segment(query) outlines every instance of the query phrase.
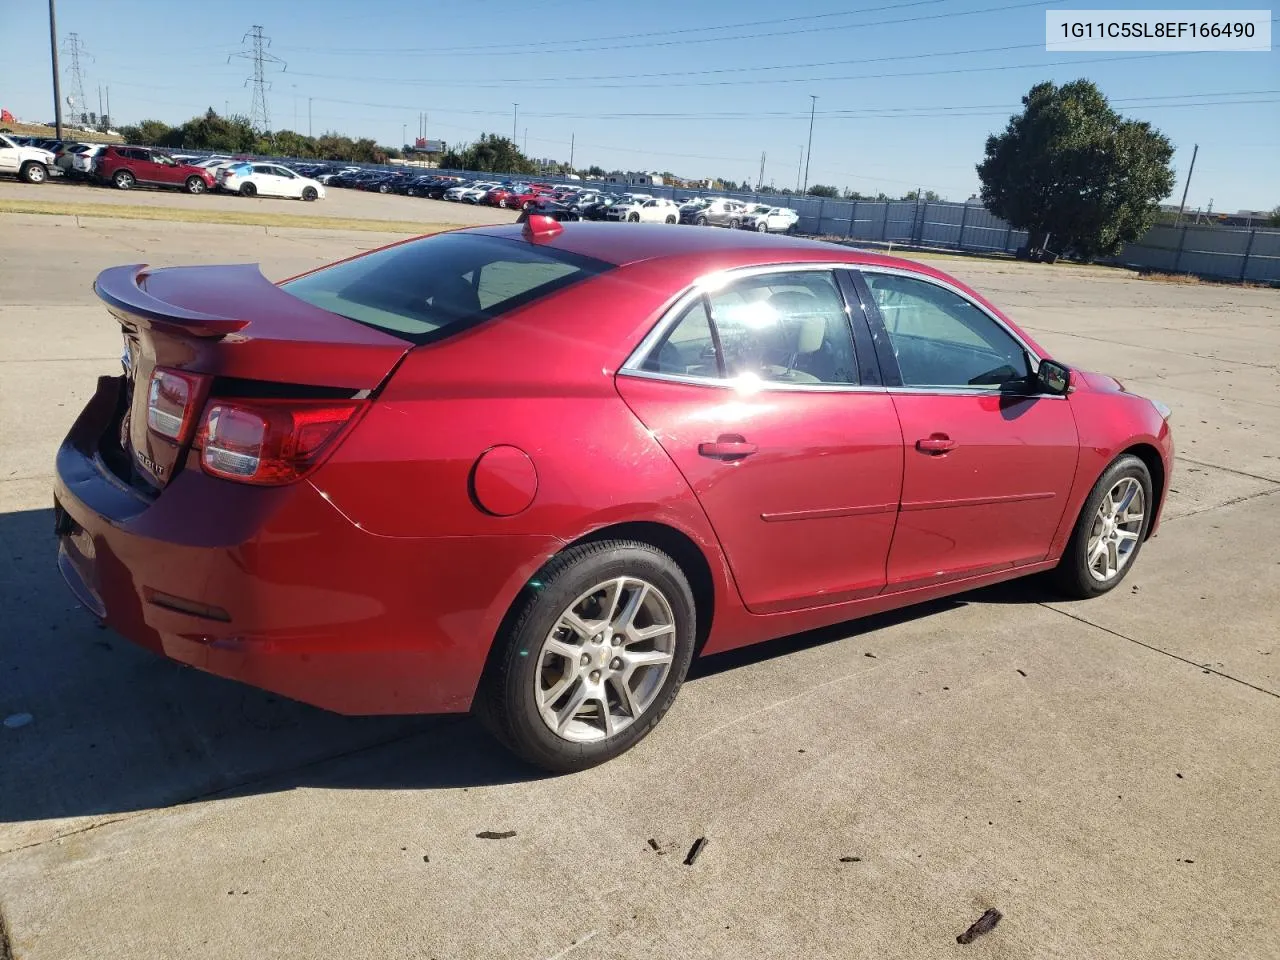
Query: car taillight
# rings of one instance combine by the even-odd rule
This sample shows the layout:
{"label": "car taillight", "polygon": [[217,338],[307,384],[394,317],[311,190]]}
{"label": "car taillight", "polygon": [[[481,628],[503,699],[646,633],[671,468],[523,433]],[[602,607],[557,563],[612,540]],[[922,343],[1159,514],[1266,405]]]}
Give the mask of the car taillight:
{"label": "car taillight", "polygon": [[151,431],[163,437],[181,443],[189,438],[194,419],[196,415],[202,377],[182,373],[157,367],[152,374],[148,389],[147,424]]}
{"label": "car taillight", "polygon": [[342,433],[353,424],[367,401],[260,401],[214,400],[208,406],[196,440],[204,470],[214,476],[253,484],[278,485],[296,481],[320,464]]}

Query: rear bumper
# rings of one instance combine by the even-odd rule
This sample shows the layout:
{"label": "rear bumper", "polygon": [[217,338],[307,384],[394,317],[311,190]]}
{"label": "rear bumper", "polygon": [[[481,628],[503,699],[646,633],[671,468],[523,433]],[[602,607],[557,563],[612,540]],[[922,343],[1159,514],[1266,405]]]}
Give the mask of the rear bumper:
{"label": "rear bumper", "polygon": [[329,503],[311,482],[264,489],[218,480],[190,467],[177,474],[159,497],[150,501],[113,477],[94,449],[114,406],[113,377],[106,378],[58,452],[55,490],[59,569],[77,599],[108,626],[139,645],[178,662],[344,714],[437,713],[468,710],[502,613],[526,580],[559,543],[542,537],[402,538],[373,535],[358,528]]}

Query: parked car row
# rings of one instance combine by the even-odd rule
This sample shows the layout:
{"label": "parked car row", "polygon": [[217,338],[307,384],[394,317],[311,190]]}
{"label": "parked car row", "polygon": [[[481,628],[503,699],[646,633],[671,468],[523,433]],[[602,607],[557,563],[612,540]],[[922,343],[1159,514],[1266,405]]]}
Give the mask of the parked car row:
{"label": "parked car row", "polygon": [[195,157],[142,146],[107,144],[78,144],[44,140],[45,147],[12,144],[12,152],[0,148],[0,172],[15,173],[34,183],[60,173],[126,189],[139,185],[180,188],[194,194],[217,190],[248,197],[269,196],[313,200],[325,198],[327,186],[490,206],[544,214],[557,219],[712,226],[772,233],[793,233],[800,217],[793,209],[716,196],[670,199],[639,192],[612,193],[598,187],[465,177],[451,174],[424,174],[415,169],[373,169],[329,163],[226,156]]}

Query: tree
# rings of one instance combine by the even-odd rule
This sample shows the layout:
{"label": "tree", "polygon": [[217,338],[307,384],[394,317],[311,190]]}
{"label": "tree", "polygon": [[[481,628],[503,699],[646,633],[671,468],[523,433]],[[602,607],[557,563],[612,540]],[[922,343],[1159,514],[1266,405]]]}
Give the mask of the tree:
{"label": "tree", "polygon": [[941,199],[939,194],[931,190],[926,190],[923,193],[919,189],[906,192],[901,199],[911,201],[918,201],[922,199],[926,202],[935,202]]}
{"label": "tree", "polygon": [[511,139],[492,134],[483,134],[480,138],[461,150],[451,150],[442,157],[441,165],[449,168],[490,172],[517,173],[531,174],[537,172],[537,165],[524,156]]}
{"label": "tree", "polygon": [[162,121],[154,120],[145,120],[136,125],[130,125],[122,128],[121,132],[127,142],[143,145],[160,145],[172,135],[174,129]]}
{"label": "tree", "polygon": [[838,198],[839,192],[835,186],[816,184],[807,188],[807,195],[824,198]]}
{"label": "tree", "polygon": [[1121,118],[1091,81],[1079,80],[1059,87],[1051,82],[1037,83],[1023,99],[1024,110],[1011,118],[1004,131],[987,139],[984,160],[977,166],[984,206],[1016,227],[1030,231],[1030,247],[1050,246],[1085,258],[1116,253],[1123,244],[1141,236],[1156,219],[1159,201],[1173,190],[1175,179],[1170,163],[1174,150],[1169,140],[1147,123]]}
{"label": "tree", "polygon": [[1270,213],[1267,221],[1269,226],[1276,227],[1280,227],[1280,205],[1277,205]]}

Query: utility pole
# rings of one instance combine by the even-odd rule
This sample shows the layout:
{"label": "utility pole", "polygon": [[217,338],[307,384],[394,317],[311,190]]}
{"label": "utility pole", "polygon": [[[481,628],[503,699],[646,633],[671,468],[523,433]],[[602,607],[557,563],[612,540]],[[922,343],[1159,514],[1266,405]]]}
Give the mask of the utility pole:
{"label": "utility pole", "polygon": [[817,96],[811,94],[811,113],[809,129],[808,144],[806,152],[803,193],[807,193],[807,186],[809,175],[809,162],[811,158],[812,139]]}
{"label": "utility pole", "polygon": [[407,145],[407,124],[402,123],[402,146]]}
{"label": "utility pole", "polygon": [[800,194],[801,175],[805,154],[804,145],[800,145],[800,155],[797,168],[796,195]]}
{"label": "utility pole", "polygon": [[312,107],[313,97],[308,97],[308,137],[313,137],[312,124]]}
{"label": "utility pole", "polygon": [[106,122],[104,125],[109,127],[110,123],[111,111],[110,103],[109,84],[105,89],[105,94]]}
{"label": "utility pole", "polygon": [[757,181],[757,191],[763,186],[766,161],[766,153],[762,150],[759,174]]}
{"label": "utility pole", "polygon": [[574,154],[576,138],[576,133],[571,133],[571,147],[569,164],[570,172],[574,172]]}
{"label": "utility pole", "polygon": [[103,96],[102,87],[100,84],[98,87],[98,98],[99,108],[98,113],[100,119],[103,115]]}
{"label": "utility pole", "polygon": [[62,103],[61,99],[57,39],[55,0],[49,0],[50,43],[51,47],[52,71],[56,136],[60,141],[63,137],[62,114]]}
{"label": "utility pole", "polygon": [[293,102],[294,112],[293,125],[292,129],[296,133],[298,130],[299,125],[298,121],[299,117],[299,104],[296,84],[290,84],[293,92]]}
{"label": "utility pole", "polygon": [[1186,200],[1196,159],[1198,154],[1198,144],[1194,144],[1193,155],[1189,168],[1186,181],[1177,217],[1175,221],[1175,226],[1180,222],[1185,208]]}
{"label": "utility pole", "polygon": [[519,103],[513,103],[513,131],[512,140],[514,146],[517,140],[518,112]]}
{"label": "utility pole", "polygon": [[527,137],[528,131],[527,126],[524,130],[522,152],[527,155]]}
{"label": "utility pole", "polygon": [[228,57],[228,64],[234,58],[252,60],[254,65],[254,75],[245,81],[245,86],[253,84],[253,95],[250,119],[252,127],[261,134],[271,129],[267,96],[271,83],[265,79],[267,64],[280,65],[282,71],[287,70],[287,63],[266,51],[272,40],[263,34],[263,26],[255,25],[244,36],[241,42],[247,42],[252,38],[252,49],[239,52]]}

